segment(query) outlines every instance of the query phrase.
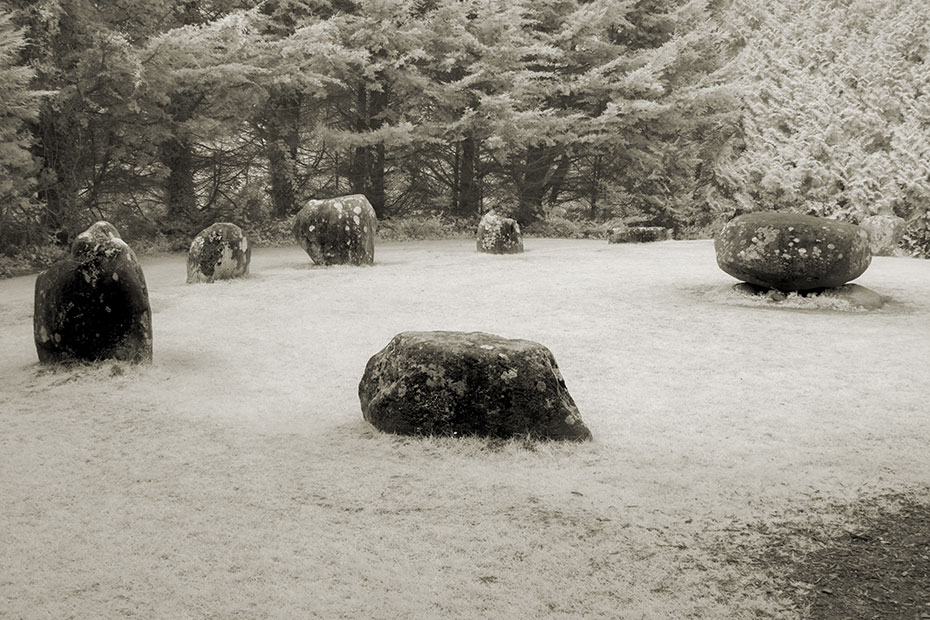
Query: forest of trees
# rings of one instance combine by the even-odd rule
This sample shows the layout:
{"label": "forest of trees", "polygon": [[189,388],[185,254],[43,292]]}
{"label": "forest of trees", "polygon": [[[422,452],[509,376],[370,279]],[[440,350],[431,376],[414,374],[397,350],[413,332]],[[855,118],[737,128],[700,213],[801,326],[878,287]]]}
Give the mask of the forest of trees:
{"label": "forest of trees", "polygon": [[733,212],[788,208],[855,220],[871,213],[894,212],[909,220],[911,237],[930,247],[926,210],[930,200],[929,8],[920,0],[740,0],[0,0],[0,252],[69,237],[93,221],[107,218],[128,236],[189,235],[218,220],[255,223],[287,220],[310,198],[364,192],[381,218],[438,214],[473,220],[492,207],[531,224],[552,215],[596,220],[624,218],[686,231],[705,231]]}

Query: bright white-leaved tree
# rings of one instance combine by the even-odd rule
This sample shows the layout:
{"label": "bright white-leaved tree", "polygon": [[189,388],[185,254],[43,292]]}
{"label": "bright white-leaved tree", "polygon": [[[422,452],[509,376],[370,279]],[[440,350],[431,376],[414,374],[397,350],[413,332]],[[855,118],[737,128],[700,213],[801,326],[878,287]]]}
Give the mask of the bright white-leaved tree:
{"label": "bright white-leaved tree", "polygon": [[744,142],[718,170],[725,203],[747,211],[788,209],[856,221],[871,214],[894,213],[909,221],[907,242],[915,253],[930,254],[930,231],[927,227],[927,209],[930,204],[930,5],[923,0],[803,0],[796,2],[761,0],[736,5],[728,14],[728,27],[735,36],[745,37],[743,50],[730,67],[734,81],[744,84],[742,126]]}

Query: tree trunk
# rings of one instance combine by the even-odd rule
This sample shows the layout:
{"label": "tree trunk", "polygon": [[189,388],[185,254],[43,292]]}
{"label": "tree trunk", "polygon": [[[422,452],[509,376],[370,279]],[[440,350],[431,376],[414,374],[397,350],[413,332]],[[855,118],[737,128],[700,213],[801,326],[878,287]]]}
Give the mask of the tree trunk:
{"label": "tree trunk", "polygon": [[38,121],[36,152],[45,165],[39,174],[38,195],[46,205],[41,218],[41,225],[45,232],[58,234],[68,238],[77,232],[76,227],[79,223],[79,197],[82,153],[79,141],[68,128],[70,119],[63,118],[44,105]]}
{"label": "tree trunk", "polygon": [[555,153],[551,147],[535,146],[527,149],[517,181],[518,199],[518,207],[515,217],[524,226],[542,218],[543,212],[543,199],[548,189],[547,180],[552,165],[555,159]]}
{"label": "tree trunk", "polygon": [[460,193],[459,206],[459,213],[465,217],[479,215],[479,187],[476,175],[476,162],[477,148],[476,139],[470,133],[461,143],[461,164],[459,178],[459,189]]}
{"label": "tree trunk", "polygon": [[297,156],[300,141],[299,126],[301,99],[300,93],[290,92],[273,92],[268,103],[269,112],[266,121],[267,156],[269,161],[269,178],[271,186],[272,210],[274,218],[282,218],[288,216],[296,210],[297,194]]}
{"label": "tree trunk", "polygon": [[184,228],[183,224],[190,219],[196,210],[197,202],[194,178],[194,159],[192,146],[187,139],[175,136],[162,144],[161,151],[161,161],[168,168],[169,174],[164,188],[166,205],[168,209],[168,228]]}
{"label": "tree trunk", "polygon": [[[357,146],[354,152],[350,175],[350,181],[353,192],[364,194],[372,205],[378,218],[383,218],[385,214],[386,196],[385,182],[386,148],[382,141],[374,145]],[[370,91],[363,85],[358,88],[357,95],[358,115],[355,129],[359,134],[378,130],[383,124],[383,115],[387,108],[389,97],[387,87],[383,86],[381,91]]]}

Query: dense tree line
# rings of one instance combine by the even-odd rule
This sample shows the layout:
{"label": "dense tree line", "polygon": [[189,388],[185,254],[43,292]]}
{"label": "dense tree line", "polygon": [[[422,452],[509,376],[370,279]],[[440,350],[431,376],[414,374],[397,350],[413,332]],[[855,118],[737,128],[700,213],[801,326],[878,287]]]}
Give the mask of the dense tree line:
{"label": "dense tree line", "polygon": [[554,212],[589,218],[623,218],[679,228],[709,226],[717,217],[739,210],[790,208],[854,217],[890,209],[917,222],[930,197],[926,160],[930,118],[924,91],[928,12],[919,0],[804,0],[795,6],[771,0],[282,0],[7,0],[0,2],[0,131],[0,249],[67,236],[95,219],[108,218],[130,234],[190,233],[218,219],[257,222],[288,218],[309,198],[364,192],[382,219],[405,214],[445,214],[474,219],[489,207],[506,211],[527,225]]}
{"label": "dense tree line", "polygon": [[104,3],[84,0],[14,0],[3,3],[1,70],[9,74],[2,115],[8,137],[3,163],[11,186],[2,195],[1,240],[10,245],[50,233],[69,234],[101,216],[135,229],[188,232],[218,218],[285,218],[309,198],[359,191],[369,197],[380,218],[407,213],[445,213],[471,218],[491,207],[503,209],[526,223],[539,219],[552,204],[581,205],[588,215],[643,214],[662,223],[675,223],[693,195],[711,136],[733,121],[731,95],[712,79],[725,51],[706,2],[671,0],[420,0],[210,0],[121,0]]}

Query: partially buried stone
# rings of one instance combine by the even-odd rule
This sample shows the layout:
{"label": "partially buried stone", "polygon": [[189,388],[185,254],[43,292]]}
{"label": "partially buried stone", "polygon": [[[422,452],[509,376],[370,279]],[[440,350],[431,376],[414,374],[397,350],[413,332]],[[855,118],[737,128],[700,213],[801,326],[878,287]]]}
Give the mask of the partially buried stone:
{"label": "partially buried stone", "polygon": [[893,255],[906,230],[906,221],[902,218],[888,214],[880,214],[864,218],[859,225],[868,233],[871,252],[873,256],[889,256]]}
{"label": "partially buried stone", "polygon": [[297,214],[293,228],[295,238],[314,263],[321,265],[343,264],[362,265],[371,265],[374,261],[374,247],[377,222],[375,211],[365,196],[360,194],[355,194],[336,198],[320,200],[312,200]]}
{"label": "partially buried stone", "polygon": [[152,337],[151,312],[145,279],[137,258],[112,225],[101,221],[88,228],[75,239],[69,256],[40,274],[36,279],[34,311],[34,338],[40,363],[54,363],[115,359],[133,362],[147,362],[152,360]]}
{"label": "partially buried stone", "polygon": [[811,216],[788,213],[752,213],[737,217],[728,222],[715,238],[716,261],[722,270],[739,279],[758,286],[789,292],[840,286],[862,274],[871,262],[868,234],[856,225]]}
{"label": "partially buried stone", "polygon": [[612,244],[619,243],[644,243],[649,242],[664,241],[670,239],[670,232],[667,228],[655,226],[644,226],[628,227],[624,226],[611,229],[610,233],[608,237],[608,242]]}
{"label": "partially buried stone", "polygon": [[251,251],[247,238],[240,227],[231,223],[222,222],[213,224],[202,231],[195,237],[190,247],[187,264],[187,283],[200,282],[212,282],[219,279],[237,278],[247,275],[249,270]]}
{"label": "partially buried stone", "polygon": [[592,435],[584,424],[551,352],[541,344],[527,340],[509,339],[481,332],[436,332],[403,332],[394,337],[388,345],[369,360],[359,386],[359,395],[364,418],[381,431],[410,435],[477,436],[504,438],[518,436],[564,440],[588,440]]}
{"label": "partially buried stone", "polygon": [[514,219],[501,216],[492,210],[482,217],[479,223],[476,236],[477,250],[482,253],[501,254],[509,254],[522,253],[524,249],[522,235],[519,224]]}

